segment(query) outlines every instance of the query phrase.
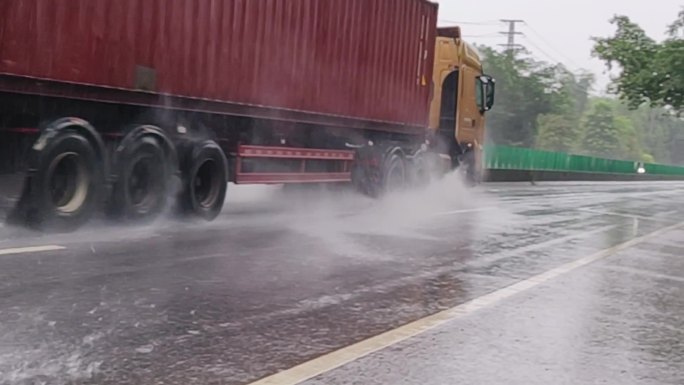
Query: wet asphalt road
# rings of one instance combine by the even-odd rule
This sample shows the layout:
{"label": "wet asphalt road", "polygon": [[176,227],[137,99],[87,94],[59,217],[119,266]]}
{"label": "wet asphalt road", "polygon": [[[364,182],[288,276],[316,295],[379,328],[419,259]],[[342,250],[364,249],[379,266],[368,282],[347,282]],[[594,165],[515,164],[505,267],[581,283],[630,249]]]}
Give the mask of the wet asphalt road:
{"label": "wet asphalt road", "polygon": [[[305,369],[281,384],[293,383],[316,371],[314,359],[431,315],[475,301],[477,305],[414,337],[387,343],[387,347],[364,356],[350,347],[348,359],[328,364],[330,370],[303,383],[313,384],[683,384],[684,375],[684,227],[677,227],[684,219],[684,183],[606,183],[492,184],[470,190],[449,179],[422,191],[396,195],[376,202],[348,193],[284,192],[276,188],[234,188],[224,214],[214,223],[187,223],[165,218],[151,224],[131,226],[96,223],[72,235],[42,235],[16,228],[0,227],[0,384],[246,384],[303,363]],[[608,250],[593,262],[570,270],[558,268]],[[533,282],[515,295],[492,297],[519,283]],[[49,246],[42,251],[15,248]]]}

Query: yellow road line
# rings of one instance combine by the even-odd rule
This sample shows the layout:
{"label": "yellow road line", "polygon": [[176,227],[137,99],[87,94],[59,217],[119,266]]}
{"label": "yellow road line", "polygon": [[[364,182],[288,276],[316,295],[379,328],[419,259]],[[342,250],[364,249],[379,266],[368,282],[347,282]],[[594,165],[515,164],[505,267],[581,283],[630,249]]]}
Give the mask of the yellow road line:
{"label": "yellow road line", "polygon": [[332,352],[254,382],[249,385],[295,385],[357,360],[372,353],[386,348],[435,328],[446,323],[495,304],[512,296],[528,290],[579,268],[585,266],[673,230],[684,227],[684,221],[675,225],[669,226],[596,253],[562,265],[558,267],[469,301],[457,306],[409,323],[405,325]]}

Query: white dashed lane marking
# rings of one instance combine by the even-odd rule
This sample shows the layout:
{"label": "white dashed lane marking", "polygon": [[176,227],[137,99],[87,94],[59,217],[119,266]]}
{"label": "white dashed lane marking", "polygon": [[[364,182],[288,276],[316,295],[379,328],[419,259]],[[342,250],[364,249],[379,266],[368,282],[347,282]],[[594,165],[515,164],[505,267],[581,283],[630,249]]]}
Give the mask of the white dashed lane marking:
{"label": "white dashed lane marking", "polygon": [[66,249],[65,247],[57,245],[46,245],[42,246],[33,246],[16,248],[12,248],[0,249],[0,256],[21,254],[42,252],[62,250]]}

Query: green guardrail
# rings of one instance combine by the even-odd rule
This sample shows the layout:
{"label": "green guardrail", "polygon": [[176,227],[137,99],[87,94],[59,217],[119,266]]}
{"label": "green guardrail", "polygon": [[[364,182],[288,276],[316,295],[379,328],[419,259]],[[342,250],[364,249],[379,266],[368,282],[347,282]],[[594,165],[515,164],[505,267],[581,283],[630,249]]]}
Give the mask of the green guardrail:
{"label": "green guardrail", "polygon": [[640,167],[643,167],[646,174],[655,175],[678,176],[684,176],[684,167],[668,165],[609,159],[555,152],[525,148],[487,145],[484,152],[484,164],[486,169],[497,170],[516,170],[583,173],[630,174],[637,174]]}

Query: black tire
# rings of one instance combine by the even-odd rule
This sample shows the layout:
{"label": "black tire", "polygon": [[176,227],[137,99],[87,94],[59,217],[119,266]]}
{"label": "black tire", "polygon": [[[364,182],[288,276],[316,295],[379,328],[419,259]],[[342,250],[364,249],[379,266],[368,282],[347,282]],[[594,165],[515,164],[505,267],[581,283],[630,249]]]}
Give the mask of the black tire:
{"label": "black tire", "polygon": [[102,176],[104,171],[98,156],[88,140],[78,133],[71,131],[66,131],[59,134],[48,142],[45,148],[37,155],[36,172],[29,177],[24,197],[27,208],[26,218],[29,226],[43,230],[62,232],[72,231],[79,227],[89,220],[99,206],[103,183]]}
{"label": "black tire", "polygon": [[475,151],[467,151],[462,155],[459,167],[462,168],[462,171],[465,177],[465,182],[470,186],[475,186],[479,184],[481,177],[476,167]]}
{"label": "black tire", "polygon": [[381,183],[382,177],[381,172],[377,172],[377,170],[366,167],[358,167],[357,173],[352,175],[352,183],[355,189],[362,194],[375,199],[381,195]]}
{"label": "black tire", "polygon": [[163,148],[158,139],[152,136],[143,136],[130,144],[118,154],[117,165],[117,178],[113,187],[111,203],[109,209],[109,214],[116,218],[135,220],[153,219],[163,210],[167,200],[167,189],[169,182],[169,174],[166,156]]}
{"label": "black tire", "polygon": [[383,178],[383,184],[382,188],[384,193],[396,192],[404,189],[407,185],[407,168],[404,159],[398,154],[395,152],[390,154],[389,154],[385,160],[383,169],[384,173]]}
{"label": "black tire", "polygon": [[372,198],[376,198],[381,194],[381,190],[383,175],[382,167],[375,166],[374,158],[378,157],[373,151],[368,149],[360,149],[356,152],[355,161],[352,170],[352,184],[357,191]]}
{"label": "black tire", "polygon": [[185,214],[190,215],[209,221],[215,219],[220,213],[223,207],[227,190],[228,176],[228,165],[226,157],[219,145],[213,141],[206,141],[196,145],[191,149],[192,153],[188,156],[183,168],[184,186],[179,202],[182,210]]}
{"label": "black tire", "polygon": [[379,165],[368,165],[374,163],[370,160],[380,158],[379,154],[362,154],[356,159],[360,163],[355,168],[352,174],[352,181],[357,190],[366,195],[373,198],[378,198],[390,192],[402,190],[407,187],[410,176],[405,160],[399,153],[399,151],[393,151],[385,155]]}
{"label": "black tire", "polygon": [[430,184],[432,177],[432,172],[431,168],[429,164],[429,160],[423,155],[419,155],[413,159],[410,165],[411,174],[410,181],[412,186],[419,188],[425,187]]}

